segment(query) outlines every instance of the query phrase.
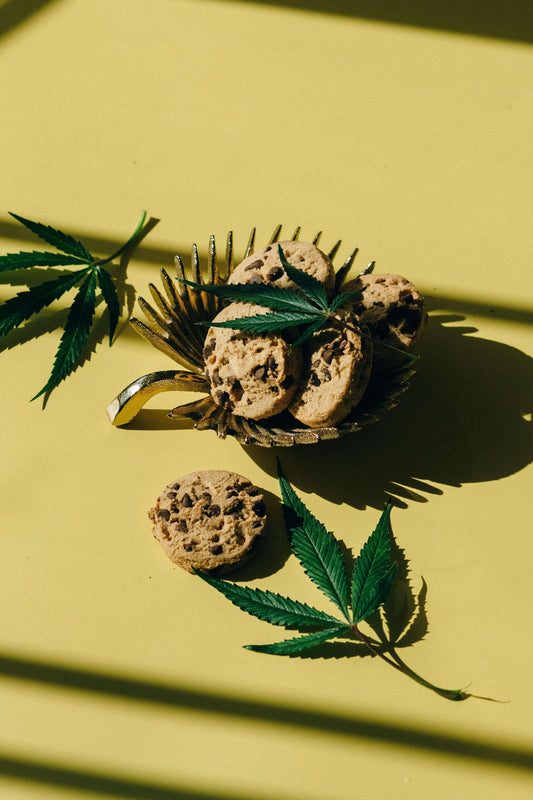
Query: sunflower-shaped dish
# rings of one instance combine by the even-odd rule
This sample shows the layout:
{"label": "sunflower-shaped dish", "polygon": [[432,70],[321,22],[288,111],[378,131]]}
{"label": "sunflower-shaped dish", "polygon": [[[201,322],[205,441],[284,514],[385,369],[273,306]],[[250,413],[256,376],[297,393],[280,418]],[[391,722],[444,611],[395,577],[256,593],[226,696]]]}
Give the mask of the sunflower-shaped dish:
{"label": "sunflower-shaped dish", "polygon": [[[234,414],[229,406],[216,403],[204,360],[204,346],[209,324],[228,303],[201,287],[221,286],[227,283],[235,268],[232,231],[227,236],[224,264],[221,269],[217,255],[214,235],[210,237],[206,275],[202,274],[197,247],[193,244],[190,269],[186,270],[180,255],[175,258],[177,280],[171,278],[165,269],[160,270],[163,292],[153,284],[149,284],[153,306],[141,297],[137,301],[148,323],[132,318],[130,322],[134,329],[155,347],[179,364],[182,369],[159,371],[142,376],[125,388],[108,406],[107,413],[112,424],[119,426],[129,423],[150,398],[160,392],[181,390],[200,393],[203,397],[170,410],[168,416],[173,419],[190,418],[197,430],[215,430],[220,438],[232,436],[242,443],[264,446],[290,446],[296,444],[313,444],[322,440],[338,438],[379,420],[399,402],[401,396],[408,388],[415,369],[412,359],[398,359],[393,369],[371,370],[368,384],[362,398],[352,410],[337,424],[312,427],[302,424],[286,410],[267,419],[255,420]],[[363,280],[373,272],[374,262],[369,264],[350,285],[344,282],[358,252],[357,247],[338,269],[334,267],[335,294]],[[244,259],[255,253],[255,227],[249,237]],[[282,228],[280,224],[270,238],[267,247],[279,243]],[[327,259],[332,263],[341,245],[339,240],[327,254]],[[300,230],[298,227],[289,241],[298,242]],[[317,246],[321,235],[320,231],[312,241]],[[360,302],[359,312],[369,313]],[[201,286],[195,288],[183,281],[192,282]],[[427,315],[422,311],[423,324]]]}

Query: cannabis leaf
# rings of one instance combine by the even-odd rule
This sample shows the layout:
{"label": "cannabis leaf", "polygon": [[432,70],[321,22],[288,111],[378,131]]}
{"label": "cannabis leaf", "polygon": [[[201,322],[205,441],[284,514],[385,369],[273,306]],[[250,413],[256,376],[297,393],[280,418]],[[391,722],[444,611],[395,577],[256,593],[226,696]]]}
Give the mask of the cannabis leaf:
{"label": "cannabis leaf", "polygon": [[312,633],[275,643],[263,645],[245,645],[245,649],[257,652],[274,655],[296,655],[310,648],[322,644],[331,639],[341,636],[349,631],[349,626],[338,624],[325,630]]}
{"label": "cannabis leaf", "polygon": [[198,573],[204,580],[226,596],[233,603],[248,613],[272,624],[289,627],[328,626],[339,622],[336,618],[306,604],[279,595],[269,591],[245,587]]}
{"label": "cannabis leaf", "polygon": [[257,283],[216,285],[195,283],[179,277],[180,281],[198,290],[210,293],[232,302],[240,302],[253,303],[271,309],[271,313],[240,318],[218,322],[203,322],[196,323],[201,325],[234,329],[259,333],[281,330],[299,325],[306,326],[292,346],[297,346],[307,339],[327,321],[332,319],[335,311],[350,298],[351,294],[338,295],[330,306],[323,285],[311,275],[292,265],[288,262],[279,243],[278,252],[281,264],[288,276],[296,285],[296,290]]}
{"label": "cannabis leaf", "polygon": [[352,577],[352,601],[353,617],[356,624],[364,620],[383,603],[391,588],[396,569],[396,563],[390,565],[390,516],[391,504],[389,503],[383,512],[376,528],[363,547],[355,562]]}
{"label": "cannabis leaf", "polygon": [[[278,461],[278,478],[289,531],[290,546],[308,576],[341,612],[344,620],[303,603],[268,591],[244,586],[197,572],[204,581],[223,594],[234,604],[248,613],[264,621],[289,629],[314,628],[311,632],[270,644],[246,645],[245,649],[269,655],[295,656],[333,639],[349,636],[354,637],[366,646],[371,653],[423,686],[450,700],[463,700],[473,696],[461,689],[444,689],[428,682],[408,667],[397,654],[391,640],[375,641],[358,627],[367,618],[375,630],[382,630],[381,620],[376,626],[376,612],[389,599],[396,572],[396,562],[391,563],[392,532],[390,525],[391,503],[387,504],[375,529],[363,546],[353,565],[350,581],[338,540],[315,518],[298,497],[284,474]],[[390,607],[386,619],[391,617]]]}
{"label": "cannabis leaf", "polygon": [[120,248],[107,258],[96,260],[82,243],[71,236],[50,226],[35,222],[10,212],[13,217],[37,236],[61,252],[36,251],[13,253],[0,256],[0,272],[39,267],[63,267],[69,265],[79,268],[18,293],[0,306],[0,336],[4,336],[78,285],[78,290],[70,307],[64,329],[55,357],[52,372],[46,384],[32,399],[48,393],[74,371],[79,362],[90,333],[97,303],[96,290],[98,285],[103,300],[108,309],[109,327],[109,342],[111,346],[121,310],[120,300],[112,275],[103,265],[111,262],[140,240],[146,218],[146,212],[142,213],[141,219],[132,236]]}
{"label": "cannabis leaf", "polygon": [[296,519],[291,528],[291,547],[309,577],[340,610],[346,619],[350,621],[348,606],[349,602],[348,582],[344,560],[339,547],[339,543],[309,511],[296,495],[279,466],[279,481],[282,500],[286,507],[292,511]]}
{"label": "cannabis leaf", "polygon": [[[229,301],[251,303],[268,308],[272,312],[217,322],[200,321],[195,324],[210,327],[218,327],[260,333],[282,330],[299,326],[305,326],[292,346],[301,345],[326,323],[349,326],[346,322],[342,323],[335,315],[339,308],[349,300],[361,297],[361,291],[344,292],[337,291],[330,303],[323,285],[312,275],[290,264],[285,256],[282,247],[278,243],[278,254],[280,263],[287,275],[296,285],[295,289],[286,289],[276,286],[258,283],[247,283],[218,285],[197,283],[178,276],[179,281],[199,291],[208,293]],[[398,352],[410,360],[419,360],[417,356],[380,341],[379,346]]]}

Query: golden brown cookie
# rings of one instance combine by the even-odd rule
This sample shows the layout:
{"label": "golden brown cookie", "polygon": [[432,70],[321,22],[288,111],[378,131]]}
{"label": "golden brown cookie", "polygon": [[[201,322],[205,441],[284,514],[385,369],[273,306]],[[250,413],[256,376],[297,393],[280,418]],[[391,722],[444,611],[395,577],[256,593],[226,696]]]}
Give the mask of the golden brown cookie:
{"label": "golden brown cookie", "polygon": [[[272,416],[284,410],[291,400],[301,373],[301,352],[299,348],[293,348],[277,333],[254,334],[229,328],[210,327],[206,338],[204,348],[205,371],[211,385],[211,394],[217,404],[228,408],[236,415],[256,420]],[[260,314],[268,313],[268,309],[246,303],[232,303],[216,316],[214,321],[221,321]]]}
{"label": "golden brown cookie", "polygon": [[368,326],[371,335],[375,341],[373,363],[373,370],[379,373],[392,370],[405,363],[405,358],[386,347],[380,346],[380,342],[411,353],[416,350],[423,336],[428,316],[426,311],[424,299],[412,283],[403,277],[391,274],[371,274],[360,276],[342,287],[343,291],[363,290],[361,300],[355,300],[351,307],[360,322]]}
{"label": "golden brown cookie", "polygon": [[[295,284],[288,278],[281,264],[278,252],[278,242],[264,248],[249,256],[235,268],[228,281],[229,284],[254,282],[278,286],[282,288],[295,288]],[[335,281],[335,271],[329,258],[313,243],[294,241],[284,241],[279,243],[288,262],[292,265],[310,274],[324,285],[328,293],[332,292]]]}
{"label": "golden brown cookie", "polygon": [[197,571],[222,574],[243,565],[248,561],[264,534],[266,519],[266,510],[262,494],[248,479],[240,475],[225,471],[209,470],[187,474],[167,486],[148,513],[154,525],[153,534],[170,560],[189,572]]}
{"label": "golden brown cookie", "polygon": [[288,409],[297,420],[313,428],[335,425],[347,416],[360,400],[368,383],[372,361],[372,342],[368,336],[364,336],[353,314],[341,308],[335,315],[336,325],[331,322],[311,336],[304,345],[304,358],[303,377]]}

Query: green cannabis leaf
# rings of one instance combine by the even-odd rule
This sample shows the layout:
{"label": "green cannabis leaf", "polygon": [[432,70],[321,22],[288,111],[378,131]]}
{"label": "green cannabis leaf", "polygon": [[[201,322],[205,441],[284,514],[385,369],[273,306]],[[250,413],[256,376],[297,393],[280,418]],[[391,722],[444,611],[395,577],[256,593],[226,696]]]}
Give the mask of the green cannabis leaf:
{"label": "green cannabis leaf", "polygon": [[[204,581],[223,594],[236,606],[261,620],[290,629],[314,628],[301,635],[270,644],[258,645],[246,645],[245,649],[265,654],[294,656],[333,639],[344,637],[354,638],[366,646],[370,652],[418,683],[447,699],[458,701],[474,696],[461,689],[444,689],[427,681],[409,668],[397,654],[394,648],[395,642],[385,637],[377,641],[358,627],[366,619],[375,631],[383,630],[381,620],[376,626],[376,614],[385,602],[389,604],[385,617],[389,622],[393,617],[389,601],[398,565],[392,559],[392,533],[390,523],[391,503],[387,504],[375,529],[363,546],[353,565],[350,579],[339,541],[315,518],[298,497],[284,474],[278,461],[278,478],[287,521],[291,548],[308,576],[342,614],[343,620],[306,604],[268,591],[247,587],[197,572]],[[402,572],[408,573],[406,565],[402,564]]]}
{"label": "green cannabis leaf", "polygon": [[97,285],[108,311],[109,325],[109,342],[111,346],[121,310],[120,300],[112,275],[103,265],[108,264],[137,243],[141,237],[146,218],[146,212],[142,213],[141,219],[131,237],[120,248],[107,258],[96,260],[82,243],[65,233],[50,226],[35,222],[10,212],[13,217],[37,236],[61,252],[41,252],[37,251],[13,253],[0,256],[0,272],[39,267],[61,267],[69,265],[79,267],[75,270],[18,293],[0,306],[0,336],[4,336],[78,285],[78,290],[71,305],[49,379],[32,400],[46,394],[59,385],[77,366],[89,336],[97,303],[96,292]]}
{"label": "green cannabis leaf", "polygon": [[[281,264],[287,275],[296,285],[296,289],[289,289],[258,283],[217,285],[192,282],[181,277],[177,278],[183,283],[199,291],[209,293],[231,302],[239,302],[252,303],[270,309],[270,313],[217,322],[200,321],[198,325],[226,328],[261,333],[281,330],[301,325],[305,327],[292,346],[298,346],[308,339],[327,322],[338,322],[334,315],[344,303],[361,295],[361,291],[347,292],[337,291],[330,303],[323,285],[312,275],[290,264],[286,258],[281,245],[278,244],[278,254]],[[418,356],[406,352],[380,341],[380,346],[394,350],[411,360],[418,360]]]}

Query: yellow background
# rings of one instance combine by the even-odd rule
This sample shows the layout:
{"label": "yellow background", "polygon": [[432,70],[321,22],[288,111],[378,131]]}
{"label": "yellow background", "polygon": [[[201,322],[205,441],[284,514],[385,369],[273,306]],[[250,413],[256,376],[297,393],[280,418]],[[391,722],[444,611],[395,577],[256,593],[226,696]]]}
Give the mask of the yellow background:
{"label": "yellow background", "polygon": [[[279,221],[289,236],[298,224],[306,240],[322,228],[324,248],[343,238],[337,264],[358,244],[360,268],[375,258],[378,270],[405,273],[427,296],[432,316],[417,380],[399,408],[377,425],[337,443],[280,451],[286,474],[311,510],[356,553],[374,526],[389,493],[399,499],[392,518],[396,539],[409,557],[415,591],[427,581],[428,636],[402,654],[409,665],[433,682],[502,700],[449,703],[372,658],[274,658],[245,651],[241,645],[278,640],[283,632],[242,613],[204,583],[169,564],[152,537],[146,512],[166,483],[191,470],[214,468],[241,471],[265,490],[272,522],[272,543],[250,574],[252,584],[322,606],[322,598],[284,548],[273,453],[167,423],[164,411],[183,398],[161,394],[126,430],[111,427],[104,411],[114,395],[137,376],[173,365],[130,330],[124,315],[115,346],[94,342],[89,361],[52,394],[45,410],[30,398],[45,384],[59,338],[61,302],[8,341],[1,358],[1,469],[0,798],[14,800],[124,797],[157,800],[358,800],[362,798],[530,798],[533,790],[531,587],[531,359],[532,77],[531,27],[512,2],[505,7],[515,24],[497,28],[441,14],[438,27],[417,24],[416,10],[403,20],[359,18],[355,3],[309,4],[180,0],[57,0],[49,2],[3,2],[0,6],[1,208],[2,253],[41,246],[6,214],[10,210],[78,235],[95,253],[107,256],[129,236],[143,208],[160,220],[127,265],[127,285],[146,296],[148,282],[196,241],[204,257],[212,232],[221,247],[230,228],[241,253],[253,224],[263,244]],[[0,286],[2,300],[39,279],[35,274],[9,274]]]}

